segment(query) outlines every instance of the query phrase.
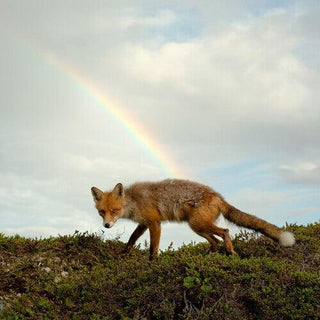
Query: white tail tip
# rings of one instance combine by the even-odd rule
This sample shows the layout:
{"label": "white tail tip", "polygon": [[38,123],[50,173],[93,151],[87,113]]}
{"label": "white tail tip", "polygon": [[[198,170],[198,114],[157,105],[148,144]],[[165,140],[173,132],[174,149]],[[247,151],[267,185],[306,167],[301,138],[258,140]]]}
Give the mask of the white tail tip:
{"label": "white tail tip", "polygon": [[283,246],[287,247],[292,246],[295,244],[295,240],[294,235],[290,232],[285,231],[281,233],[279,237],[279,243]]}

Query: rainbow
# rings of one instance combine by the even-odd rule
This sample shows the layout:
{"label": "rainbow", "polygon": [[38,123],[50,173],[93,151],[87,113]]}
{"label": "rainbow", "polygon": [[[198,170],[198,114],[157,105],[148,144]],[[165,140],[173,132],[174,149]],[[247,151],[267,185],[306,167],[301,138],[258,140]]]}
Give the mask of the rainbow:
{"label": "rainbow", "polygon": [[150,132],[140,123],[123,110],[115,101],[105,95],[95,86],[91,83],[78,71],[71,67],[71,65],[63,62],[50,53],[45,53],[46,59],[50,61],[51,64],[55,65],[57,69],[67,75],[83,89],[99,106],[105,110],[115,118],[129,134],[133,136],[136,141],[140,143],[143,147],[165,170],[171,177],[181,178],[185,178],[186,176],[182,169],[178,166],[177,166],[164,149],[160,147],[160,146],[152,136]]}
{"label": "rainbow", "polygon": [[22,38],[18,36],[14,38],[21,40],[19,42],[32,49],[36,48],[36,52],[41,55],[44,59],[62,73],[66,75],[74,82],[104,110],[106,111],[117,120],[124,129],[138,142],[166,172],[169,177],[182,178],[186,178],[187,175],[184,172],[173,160],[168,154],[168,152],[156,142],[152,135],[144,126],[131,116],[118,104],[109,97],[108,97],[99,90],[97,86],[92,83],[82,74],[77,70],[74,69],[71,65],[64,62],[51,53],[43,50],[39,49],[35,45],[31,45]]}

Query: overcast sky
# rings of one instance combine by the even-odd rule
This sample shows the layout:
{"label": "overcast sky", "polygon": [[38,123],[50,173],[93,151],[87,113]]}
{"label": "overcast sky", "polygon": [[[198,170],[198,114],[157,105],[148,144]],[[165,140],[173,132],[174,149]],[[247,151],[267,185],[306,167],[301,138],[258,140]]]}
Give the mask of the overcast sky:
{"label": "overcast sky", "polygon": [[[320,1],[138,1],[28,1],[0,0],[0,49],[0,101],[0,232],[36,237],[71,233],[75,230],[97,232],[102,230],[101,220],[95,211],[90,191],[92,185],[108,191],[118,182],[126,184],[146,180],[158,180],[172,176],[173,167],[184,173],[186,177],[209,185],[224,195],[227,200],[237,207],[283,227],[286,222],[304,224],[320,220]],[[175,245],[202,240],[184,225],[165,224],[160,247],[165,248],[172,240]],[[134,228],[134,224],[121,220],[113,229],[104,231],[107,238],[122,234],[121,240],[126,241]],[[110,111],[114,107],[125,116],[121,118]],[[147,132],[149,145],[140,137]],[[97,100],[97,94],[105,98],[104,102]],[[155,149],[163,159],[154,154]]]}

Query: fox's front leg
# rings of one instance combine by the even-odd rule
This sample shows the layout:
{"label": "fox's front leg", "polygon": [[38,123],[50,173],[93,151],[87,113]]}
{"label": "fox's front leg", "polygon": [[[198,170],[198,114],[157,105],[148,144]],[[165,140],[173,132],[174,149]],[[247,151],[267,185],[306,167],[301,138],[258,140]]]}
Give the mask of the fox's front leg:
{"label": "fox's front leg", "polygon": [[148,227],[144,225],[140,224],[136,227],[136,229],[135,230],[130,237],[128,243],[127,243],[125,248],[122,253],[128,253],[132,248],[136,242],[139,237],[146,231]]}
{"label": "fox's front leg", "polygon": [[159,245],[160,240],[161,228],[160,221],[157,221],[149,223],[150,241],[150,253],[149,260],[151,261],[154,257],[158,255]]}

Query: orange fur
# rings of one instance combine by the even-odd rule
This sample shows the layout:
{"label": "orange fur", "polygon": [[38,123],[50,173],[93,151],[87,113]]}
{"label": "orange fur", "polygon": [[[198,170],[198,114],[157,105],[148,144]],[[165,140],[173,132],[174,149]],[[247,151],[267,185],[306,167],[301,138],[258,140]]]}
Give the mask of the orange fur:
{"label": "orange fur", "polygon": [[210,245],[210,251],[216,250],[218,241],[215,236],[221,237],[224,241],[225,248],[228,253],[235,255],[228,229],[220,228],[213,224],[221,213],[229,220],[238,225],[258,231],[286,246],[294,245],[294,238],[291,233],[283,231],[277,227],[257,217],[243,212],[235,208],[226,202],[222,196],[209,187],[192,181],[169,179],[158,182],[144,182],[136,183],[124,189],[121,183],[117,184],[111,192],[104,192],[93,186],[91,190],[97,210],[103,219],[104,226],[108,228],[112,227],[118,218],[124,218],[131,219],[139,224],[131,236],[126,246],[125,252],[129,252],[139,237],[148,229],[150,233],[150,260],[158,253],[161,230],[161,221],[186,221],[195,232],[209,241]]}

